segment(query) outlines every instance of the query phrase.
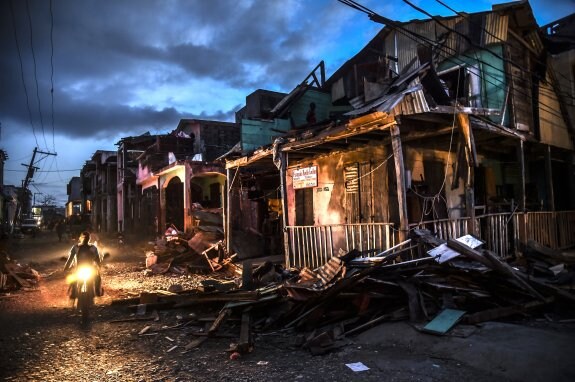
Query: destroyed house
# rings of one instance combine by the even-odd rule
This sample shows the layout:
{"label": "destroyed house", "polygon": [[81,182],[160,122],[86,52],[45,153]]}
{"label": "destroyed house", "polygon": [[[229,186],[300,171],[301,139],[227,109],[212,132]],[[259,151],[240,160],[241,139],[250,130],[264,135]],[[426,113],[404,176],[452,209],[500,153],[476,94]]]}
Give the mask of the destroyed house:
{"label": "destroyed house", "polygon": [[[330,93],[332,106],[348,108],[348,112],[312,126],[292,126],[287,133],[278,135],[274,142],[237,158],[229,157],[226,164],[231,194],[237,189],[258,191],[254,195],[265,200],[267,193],[277,186],[284,253],[287,265],[318,267],[342,250],[358,249],[365,257],[375,254],[407,239],[414,228],[427,228],[443,239],[472,234],[483,239],[487,247],[503,258],[519,250],[519,243],[532,239],[554,248],[562,248],[575,244],[575,187],[573,183],[573,123],[560,96],[557,75],[550,64],[544,40],[527,1],[493,6],[492,11],[400,23],[385,20],[387,24],[368,45],[336,71],[318,90]],[[234,248],[234,210],[242,206],[230,202],[228,238]],[[275,173],[280,179],[259,191],[258,180]]]}
{"label": "destroyed house", "polygon": [[233,165],[229,165],[236,157],[240,164],[247,156],[256,155],[275,142],[278,137],[290,136],[311,128],[316,128],[330,122],[332,117],[350,109],[349,106],[340,107],[331,103],[331,95],[323,87],[325,80],[324,62],[320,62],[289,94],[258,90],[246,97],[246,105],[236,113],[236,118],[241,127],[241,140],[235,147],[223,156],[228,163],[227,180],[228,178],[227,203],[230,207],[226,216],[227,241],[231,243],[233,251],[238,253],[240,258],[282,254],[281,211],[280,172],[273,164],[270,157],[261,161],[252,161],[240,171]]}
{"label": "destroyed house", "polygon": [[223,191],[225,180],[223,167],[213,160],[229,150],[239,140],[239,131],[236,125],[232,123],[191,119],[183,119],[171,134],[155,136],[154,141],[137,156],[138,168],[135,184],[139,187],[139,224],[145,231],[161,233],[167,223],[174,224],[180,231],[188,232],[198,223],[196,209],[215,209],[220,215],[223,204]]}
{"label": "destroyed house", "polygon": [[86,162],[81,171],[83,208],[82,211],[83,219],[90,222],[91,226],[99,232],[117,232],[117,203],[116,199],[117,173],[117,155],[116,151],[97,150],[92,156],[90,160]]}
{"label": "destroyed house", "polygon": [[[149,216],[149,210],[157,211],[157,207],[150,200],[144,201],[141,196],[141,189],[136,183],[138,172],[138,162],[137,158],[149,147],[156,142],[156,137],[148,132],[138,136],[125,137],[115,144],[118,146],[117,153],[117,204],[118,232],[125,232],[129,233],[140,232],[145,232],[149,234],[153,234],[157,231],[153,223],[153,217]],[[155,197],[151,200],[157,200]]]}

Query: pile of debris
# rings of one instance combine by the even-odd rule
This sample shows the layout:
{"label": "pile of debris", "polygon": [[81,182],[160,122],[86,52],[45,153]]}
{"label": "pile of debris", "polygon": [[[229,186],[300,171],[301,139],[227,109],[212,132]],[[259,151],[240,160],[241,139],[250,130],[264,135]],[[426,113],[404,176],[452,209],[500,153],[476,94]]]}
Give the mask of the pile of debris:
{"label": "pile of debris", "polygon": [[40,279],[40,274],[29,266],[23,266],[12,260],[6,252],[2,251],[0,254],[0,292],[6,292],[21,289],[32,289],[36,287]]}
{"label": "pile of debris", "polygon": [[[185,308],[203,306],[217,307],[217,316],[212,318],[204,330],[190,332],[195,338],[186,346],[186,350],[200,345],[207,337],[216,336],[219,329],[227,321],[233,326],[239,322],[239,340],[230,350],[242,353],[254,349],[254,339],[258,334],[273,331],[299,333],[291,336],[295,344],[305,347],[315,354],[323,354],[346,344],[346,337],[387,321],[409,320],[416,329],[435,334],[445,334],[458,323],[473,324],[513,316],[525,316],[538,313],[550,320],[556,320],[562,315],[572,321],[575,304],[573,273],[574,258],[530,242],[521,261],[512,266],[498,258],[492,251],[480,249],[483,242],[469,235],[455,240],[441,241],[424,230],[414,230],[412,238],[373,257],[366,257],[356,250],[332,258],[319,269],[288,270],[266,262],[251,273],[253,280],[246,281],[244,271],[243,288],[237,288],[234,282],[217,283],[201,291],[184,291],[168,295],[156,295],[152,304],[148,294],[144,300],[132,301],[132,308],[147,309]],[[245,287],[255,285],[253,291]]]}
{"label": "pile of debris", "polygon": [[223,236],[220,227],[208,226],[199,226],[190,236],[182,233],[169,238],[163,237],[156,240],[153,244],[153,249],[146,252],[146,271],[148,275],[169,273],[182,274],[208,273],[218,271],[231,264],[234,256],[229,256],[222,240]]}

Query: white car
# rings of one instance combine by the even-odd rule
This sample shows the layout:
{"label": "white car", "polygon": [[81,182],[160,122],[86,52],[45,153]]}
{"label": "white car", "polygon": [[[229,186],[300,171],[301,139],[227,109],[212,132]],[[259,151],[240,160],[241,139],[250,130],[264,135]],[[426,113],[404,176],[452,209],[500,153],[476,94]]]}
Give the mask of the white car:
{"label": "white car", "polygon": [[30,233],[34,235],[39,232],[39,227],[35,219],[30,218],[26,218],[24,219],[23,219],[20,225],[20,229],[21,233]]}

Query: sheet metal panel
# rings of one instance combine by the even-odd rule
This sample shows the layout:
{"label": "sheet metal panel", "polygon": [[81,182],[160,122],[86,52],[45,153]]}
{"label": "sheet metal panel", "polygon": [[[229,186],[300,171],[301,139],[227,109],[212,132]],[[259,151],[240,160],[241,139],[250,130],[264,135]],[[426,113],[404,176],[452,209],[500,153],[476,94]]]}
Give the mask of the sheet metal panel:
{"label": "sheet metal panel", "polygon": [[547,83],[541,81],[539,88],[539,114],[540,134],[541,142],[554,146],[572,150],[573,146],[569,134],[567,126],[560,111],[560,107],[558,98],[553,88]]}
{"label": "sheet metal panel", "polygon": [[[444,40],[442,46],[438,51],[438,61],[440,62],[449,57],[455,54],[462,49],[467,49],[467,43],[463,38],[455,33],[450,32],[434,20],[430,20],[423,22],[415,22],[404,25],[404,28],[424,37],[424,39],[414,37],[406,32],[394,32],[387,35],[385,41],[385,53],[392,56],[398,56],[398,68],[400,72],[414,59],[417,59],[417,44],[428,44],[427,40],[438,43],[440,39]],[[466,21],[461,17],[455,17],[451,19],[441,20],[441,23],[450,28],[466,33],[469,28]],[[420,64],[418,59],[414,66],[419,66]]]}
{"label": "sheet metal panel", "polygon": [[508,24],[509,20],[507,15],[502,15],[495,13],[490,13],[485,16],[484,46],[485,45],[501,43],[503,41],[507,41],[508,28]]}

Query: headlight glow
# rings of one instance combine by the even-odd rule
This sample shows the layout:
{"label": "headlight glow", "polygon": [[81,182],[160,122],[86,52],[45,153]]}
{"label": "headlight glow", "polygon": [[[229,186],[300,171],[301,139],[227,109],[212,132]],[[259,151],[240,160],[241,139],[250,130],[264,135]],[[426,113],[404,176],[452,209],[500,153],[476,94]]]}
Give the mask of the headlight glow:
{"label": "headlight glow", "polygon": [[80,267],[77,272],[77,276],[79,280],[85,281],[91,278],[94,272],[94,271],[92,267]]}

